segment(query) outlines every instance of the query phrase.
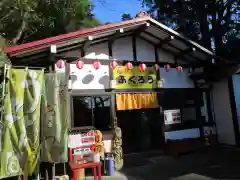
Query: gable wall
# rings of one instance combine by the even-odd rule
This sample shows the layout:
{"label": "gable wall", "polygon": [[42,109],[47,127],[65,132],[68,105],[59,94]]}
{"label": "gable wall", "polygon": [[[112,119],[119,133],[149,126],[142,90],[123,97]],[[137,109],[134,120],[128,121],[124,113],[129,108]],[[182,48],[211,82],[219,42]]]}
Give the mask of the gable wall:
{"label": "gable wall", "polygon": [[[75,77],[73,81],[72,89],[104,89],[109,88],[109,70],[108,65],[103,65],[99,70],[95,70],[91,64],[85,64],[82,70],[77,69],[74,61],[70,65],[70,73],[73,73]],[[181,73],[177,73],[175,68],[173,68],[168,72],[165,71],[163,67],[160,70],[160,76],[163,81],[163,88],[194,88],[194,84],[188,77],[188,70],[186,69]],[[115,41],[112,47],[113,57],[114,59],[121,60],[134,61],[133,52],[132,41],[132,37],[125,37]],[[155,57],[154,46],[145,41],[141,39],[137,38],[136,41],[136,50],[137,60],[143,62],[155,62]],[[94,59],[104,60],[108,61],[109,57],[108,43],[104,41],[104,43],[93,45],[88,48],[85,54],[84,58],[91,59],[96,60]],[[165,132],[166,139],[181,139],[185,138],[198,137],[200,136],[199,130],[197,127],[196,129],[182,130],[179,131]],[[158,57],[160,62],[174,63],[174,56],[160,49],[158,51]],[[68,56],[81,57],[81,50],[76,50],[74,51],[70,51],[64,54],[64,56]],[[92,82],[85,84],[86,80],[91,74]],[[108,149],[112,149],[109,146],[112,144],[108,142],[109,144]],[[109,136],[108,139],[112,139]]]}
{"label": "gable wall", "polygon": [[[73,89],[100,89],[109,88],[108,81],[109,83],[109,73],[108,66],[104,65],[98,70],[94,70],[91,64],[84,66],[84,69],[80,70],[76,68],[75,62],[71,62],[70,72],[75,74],[78,78],[73,83]],[[194,84],[188,77],[188,69],[184,69],[184,72],[180,73],[176,72],[176,68],[171,68],[170,72],[166,72],[162,67],[160,70],[160,76],[163,81],[163,88],[194,88]],[[125,37],[119,39],[115,41],[112,47],[113,58],[119,60],[134,61],[133,52],[132,41],[132,37]],[[155,62],[155,57],[154,46],[143,40],[137,37],[136,42],[136,49],[137,61],[144,62]],[[104,43],[93,45],[88,48],[85,54],[85,58],[90,59],[95,59],[108,60],[109,56],[108,43],[104,41]],[[160,62],[174,63],[174,56],[160,49],[158,51],[158,57]],[[77,50],[73,51],[69,51],[63,55],[67,56],[81,57],[81,50]],[[83,83],[83,78],[90,74],[94,77],[90,84],[89,82],[87,85]]]}

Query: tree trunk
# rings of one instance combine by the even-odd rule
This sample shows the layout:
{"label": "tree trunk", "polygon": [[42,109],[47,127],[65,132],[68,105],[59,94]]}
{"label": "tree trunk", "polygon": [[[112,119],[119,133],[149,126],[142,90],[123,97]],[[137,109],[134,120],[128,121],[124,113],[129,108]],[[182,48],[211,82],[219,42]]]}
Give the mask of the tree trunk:
{"label": "tree trunk", "polygon": [[0,10],[1,10],[3,5],[9,1],[7,0],[1,0],[0,3]]}
{"label": "tree trunk", "polygon": [[12,39],[12,43],[14,44],[18,44],[17,43],[21,38],[27,26],[27,22],[28,12],[25,12],[23,16],[22,24],[21,25],[18,31],[16,36]]}
{"label": "tree trunk", "polygon": [[201,43],[203,46],[210,50],[211,50],[211,40],[210,36],[209,25],[207,19],[207,15],[206,11],[203,12],[199,14],[201,14],[200,17],[199,21],[200,25],[200,31],[202,36]]}

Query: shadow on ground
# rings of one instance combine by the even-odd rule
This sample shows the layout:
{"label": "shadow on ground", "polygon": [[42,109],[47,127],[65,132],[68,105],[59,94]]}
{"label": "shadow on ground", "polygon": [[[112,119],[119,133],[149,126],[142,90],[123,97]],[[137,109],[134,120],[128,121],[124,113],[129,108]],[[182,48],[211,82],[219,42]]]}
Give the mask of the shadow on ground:
{"label": "shadow on ground", "polygon": [[189,153],[181,156],[175,157],[168,156],[158,152],[152,153],[147,153],[132,155],[125,156],[124,168],[120,172],[130,179],[143,180],[211,180],[215,179],[222,180],[235,180],[240,179],[240,150],[238,149],[223,147],[215,149],[206,149],[196,152]]}

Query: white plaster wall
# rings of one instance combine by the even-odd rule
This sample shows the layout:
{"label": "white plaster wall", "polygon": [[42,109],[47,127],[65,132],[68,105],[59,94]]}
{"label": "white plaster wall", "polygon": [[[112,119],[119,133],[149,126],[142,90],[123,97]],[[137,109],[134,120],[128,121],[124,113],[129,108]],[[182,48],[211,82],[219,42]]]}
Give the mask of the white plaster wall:
{"label": "white plaster wall", "polygon": [[103,137],[104,151],[107,152],[111,152],[112,148],[112,146],[113,132],[111,131],[104,131],[103,133],[102,131]]}
{"label": "white plaster wall", "polygon": [[[83,71],[76,68],[75,61],[70,66],[70,74],[74,74],[78,78],[72,81],[72,89],[100,89],[109,88],[109,79],[105,79],[103,84],[98,83],[100,78],[105,75],[109,76],[108,66],[103,66],[98,70],[93,69],[92,65],[85,64]],[[160,70],[160,76],[163,81],[163,88],[194,88],[194,85],[190,78],[188,78],[188,70],[184,68],[184,72],[178,73],[174,67],[168,73],[162,67]],[[132,37],[125,37],[115,41],[112,48],[113,52],[113,58],[120,60],[127,60],[132,61],[133,59],[132,41]],[[137,38],[136,47],[138,61],[147,62],[154,62],[155,60],[154,46],[141,39]],[[103,43],[101,44],[93,45],[88,48],[86,53],[85,58],[92,59],[98,59],[105,60],[109,59],[108,48],[108,43]],[[191,129],[187,130],[183,130],[170,132],[165,132],[166,139],[178,139],[200,137],[199,129]],[[175,58],[170,54],[160,49],[158,51],[158,55],[160,62],[173,63]],[[106,151],[110,151],[112,145],[111,136],[109,133],[104,135],[104,146]],[[79,57],[82,55],[80,50],[75,51],[71,51],[64,54],[66,56],[72,56]],[[82,83],[83,78],[89,74],[93,75],[94,79],[88,84]]]}
{"label": "white plaster wall", "polygon": [[213,107],[215,114],[216,128],[218,136],[218,141],[221,143],[231,145],[236,145],[235,141],[233,125],[231,110],[230,103],[228,88],[228,81],[226,80],[222,80],[221,82],[217,82],[213,84],[212,96],[213,102]]}
{"label": "white plaster wall", "polygon": [[[108,49],[108,43],[104,42],[106,43],[97,44],[95,45],[91,45],[88,49],[87,47],[84,58],[93,59],[99,59],[104,60],[109,58]],[[69,51],[65,53],[62,53],[62,55],[69,57],[81,57],[81,51],[79,47],[79,50]]]}
{"label": "white plaster wall", "polygon": [[179,140],[189,138],[196,138],[200,137],[200,133],[199,128],[193,128],[195,129],[190,129],[175,131],[165,132],[165,139],[168,140],[168,139],[173,140]]}
{"label": "white plaster wall", "polygon": [[158,57],[160,62],[163,62],[174,63],[174,56],[172,54],[168,53],[165,51],[161,49],[159,49],[158,52]]}
{"label": "white plaster wall", "polygon": [[155,62],[155,57],[154,46],[151,44],[139,38],[136,38],[136,45],[137,59],[138,61],[147,62]]}
{"label": "white plaster wall", "polygon": [[188,69],[183,69],[183,72],[177,72],[175,68],[171,68],[169,72],[166,72],[164,68],[160,68],[160,77],[163,81],[163,88],[194,88],[194,84],[192,80],[188,77]]}
{"label": "white plaster wall", "polygon": [[122,60],[126,60],[133,61],[133,56],[132,41],[132,37],[123,37],[125,38],[121,38],[115,41],[114,42],[112,49],[113,53],[113,58],[115,59]]}
{"label": "white plaster wall", "polygon": [[240,90],[239,92],[240,88],[240,75],[233,75],[233,84],[234,94],[236,106],[238,121],[238,125],[240,129]]}
{"label": "white plaster wall", "polygon": [[70,74],[72,81],[71,89],[108,89],[109,87],[109,80],[110,82],[109,75],[109,69],[108,65],[101,65],[100,69],[96,70],[97,69],[94,69],[92,64],[84,64],[84,68],[80,70],[80,69],[77,68],[75,63],[71,63],[73,64],[70,64]]}
{"label": "white plaster wall", "polygon": [[89,47],[86,51],[85,56],[85,58],[92,59],[99,59],[104,60],[104,59],[108,60],[109,59],[108,48],[108,43],[100,43],[102,44],[97,44]]}

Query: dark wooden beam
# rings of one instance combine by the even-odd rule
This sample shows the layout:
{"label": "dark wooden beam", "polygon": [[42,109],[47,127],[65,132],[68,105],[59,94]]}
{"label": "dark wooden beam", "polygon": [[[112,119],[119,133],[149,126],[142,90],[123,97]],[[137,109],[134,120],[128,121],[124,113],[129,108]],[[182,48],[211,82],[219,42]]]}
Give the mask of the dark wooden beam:
{"label": "dark wooden beam", "polygon": [[159,62],[159,58],[158,49],[157,45],[154,45],[154,50],[155,58],[155,62],[159,63],[157,62]]}
{"label": "dark wooden beam", "polygon": [[[177,50],[182,52],[180,52],[182,56],[184,53],[182,53],[183,50],[177,47],[170,43],[172,39],[173,40],[175,37],[173,36],[168,36],[167,38],[163,39],[162,39],[158,37],[157,37],[151,33],[150,33],[146,31],[144,31],[144,33],[153,38],[157,39],[159,42],[158,47],[161,48],[162,48],[163,45],[166,44],[171,47],[176,49]],[[189,55],[189,56],[195,59],[197,59],[195,60],[200,62],[203,61],[198,58],[190,54]]]}
{"label": "dark wooden beam", "polygon": [[147,23],[141,26],[135,30],[134,30],[133,34],[136,36],[138,36],[147,29],[150,25],[151,24]]}
{"label": "dark wooden beam", "polygon": [[114,34],[109,37],[109,41],[113,44],[113,42],[117,39],[124,33],[124,29],[122,28],[118,30],[114,33]]}
{"label": "dark wooden beam", "polygon": [[136,41],[136,37],[134,34],[132,37],[132,46],[133,56],[133,60],[136,61],[137,61],[137,52]]}
{"label": "dark wooden beam", "polygon": [[[69,45],[68,45],[64,47],[62,47],[58,49],[58,53],[60,53],[70,50],[78,50],[78,49],[83,47],[83,42],[78,42],[80,43],[76,43]],[[106,42],[108,42],[111,37],[115,35],[109,35],[109,36],[93,39],[90,45],[90,46]],[[126,32],[128,33],[124,33],[115,39],[116,40],[120,38],[127,37],[125,36],[130,36],[134,33],[132,32]]]}
{"label": "dark wooden beam", "polygon": [[185,55],[196,51],[196,50],[193,46],[192,48],[188,48],[185,50],[181,50],[180,55]]}
{"label": "dark wooden beam", "polygon": [[160,48],[165,44],[170,44],[168,43],[174,39],[174,36],[168,36],[168,37],[162,40],[158,39],[160,40],[160,44],[159,42],[158,47],[160,47]]}
{"label": "dark wooden beam", "polygon": [[[161,49],[166,52],[174,55],[174,57],[178,55],[178,54],[169,50],[164,48],[163,46]],[[154,44],[154,43],[141,36],[139,36],[139,38],[149,43],[150,44]],[[182,60],[190,64],[194,64],[192,61],[188,60],[185,58]],[[159,47],[158,48],[158,44],[155,44],[156,49],[155,52],[155,56],[157,52],[157,51]]]}
{"label": "dark wooden beam", "polygon": [[113,45],[111,41],[108,41],[108,54],[111,58],[113,55],[113,50],[112,49]]}
{"label": "dark wooden beam", "polygon": [[91,45],[93,38],[92,36],[88,36],[84,42],[83,41],[82,47],[82,49],[85,53],[86,51],[86,49],[89,48],[90,44]]}
{"label": "dark wooden beam", "polygon": [[[201,67],[201,63],[194,63],[193,61],[189,60],[184,57],[180,57],[180,55],[179,54],[169,50],[163,47],[161,47],[162,50],[168,53],[169,53],[173,54],[176,59],[179,58],[183,59],[181,60],[186,62],[188,62],[186,63],[193,64],[199,66],[200,65]],[[138,37],[140,38],[147,42],[151,44],[154,44],[153,42],[151,42],[145,38],[141,36]],[[157,50],[159,48],[157,43],[156,45],[155,43],[155,46]]]}
{"label": "dark wooden beam", "polygon": [[[181,41],[187,45],[188,46],[194,46],[187,38],[178,36],[175,36],[174,33],[164,28],[159,27],[157,24],[153,23],[151,23],[151,26],[156,27],[154,28],[159,29],[167,34],[169,34],[173,36],[177,39]],[[198,48],[198,50],[207,55],[210,56],[210,54],[209,54],[200,48]]]}

